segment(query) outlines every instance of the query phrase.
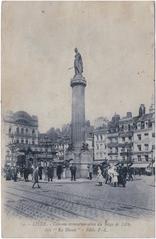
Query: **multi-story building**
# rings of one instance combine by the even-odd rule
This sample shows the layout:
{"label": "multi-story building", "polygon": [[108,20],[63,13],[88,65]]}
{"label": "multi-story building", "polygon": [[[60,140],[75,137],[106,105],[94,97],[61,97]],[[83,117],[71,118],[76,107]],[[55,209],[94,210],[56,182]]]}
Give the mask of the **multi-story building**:
{"label": "multi-story building", "polygon": [[120,116],[117,114],[115,114],[112,118],[112,120],[108,123],[107,136],[107,140],[108,156],[108,160],[112,162],[114,162],[118,160],[118,140],[119,128],[119,124]]}
{"label": "multi-story building", "polygon": [[[133,117],[131,112],[127,113],[126,117],[120,118],[120,116],[116,114],[112,117],[111,121],[105,121],[104,126],[95,129],[91,126],[89,120],[86,124],[86,143],[88,144],[88,148],[93,151],[93,158],[94,162],[101,162],[107,160],[111,162],[122,161],[128,162],[133,160],[133,165],[144,168],[154,161],[155,149],[155,131],[154,106],[150,107],[149,113],[145,113],[145,107],[142,103],[140,107],[138,116]],[[71,144],[70,139],[70,124],[68,127],[64,127],[63,131],[56,132],[53,128],[50,135],[49,133],[44,134],[40,134],[38,130],[38,120],[36,116],[30,116],[27,112],[19,111],[15,113],[9,112],[4,119],[4,145],[6,146],[4,150],[7,162],[14,164],[24,156],[26,159],[28,153],[33,154],[32,157],[41,162],[47,162],[52,159],[56,161],[63,161],[66,152]]]}
{"label": "multi-story building", "polygon": [[103,161],[107,159],[108,158],[107,145],[107,129],[106,127],[102,129],[95,129],[94,134],[93,143],[94,141],[93,145],[93,149],[94,161],[98,162],[99,161]]}
{"label": "multi-story building", "polygon": [[120,116],[116,114],[112,117],[112,120],[108,123],[107,127],[99,128],[94,131],[94,160],[98,162],[99,161],[103,161],[106,159],[110,161],[110,162],[114,162],[118,160],[128,162],[133,162],[134,166],[139,167],[145,168],[154,161],[155,149],[155,126],[154,111],[154,107],[150,107],[149,113],[145,113],[145,106],[142,104],[139,109],[139,113],[137,117],[132,117],[132,113],[128,112],[126,116],[120,119]]}
{"label": "multi-story building", "polygon": [[109,124],[108,123],[108,119],[105,117],[97,117],[99,118],[95,119],[94,124],[94,128],[97,129],[105,127],[105,125]]}
{"label": "multi-story building", "polygon": [[132,113],[128,111],[126,117],[121,118],[119,121],[119,125],[118,142],[118,160],[123,161],[131,160],[132,159],[133,143],[133,122]]}
{"label": "multi-story building", "polygon": [[38,143],[38,120],[37,116],[31,116],[27,113],[23,111],[19,111],[15,113],[11,112],[7,113],[4,118],[4,129],[3,133],[4,137],[5,152],[4,153],[7,161],[11,164],[15,164],[16,161],[21,157],[22,153],[19,152],[21,151],[25,151],[29,148],[35,147]]}
{"label": "multi-story building", "polygon": [[155,129],[154,112],[146,113],[145,112],[145,106],[142,104],[139,109],[139,114],[138,116],[133,118],[134,124],[133,143],[133,159],[135,162],[142,163],[149,163],[154,158],[155,148]]}

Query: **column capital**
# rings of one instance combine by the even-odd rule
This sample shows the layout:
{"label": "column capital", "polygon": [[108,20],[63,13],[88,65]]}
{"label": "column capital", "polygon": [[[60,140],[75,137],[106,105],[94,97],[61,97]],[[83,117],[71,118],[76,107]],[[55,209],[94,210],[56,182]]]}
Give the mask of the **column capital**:
{"label": "column capital", "polygon": [[83,85],[85,88],[87,84],[85,79],[86,78],[81,75],[78,75],[74,76],[71,80],[71,84],[70,82],[71,87],[75,86],[76,85]]}

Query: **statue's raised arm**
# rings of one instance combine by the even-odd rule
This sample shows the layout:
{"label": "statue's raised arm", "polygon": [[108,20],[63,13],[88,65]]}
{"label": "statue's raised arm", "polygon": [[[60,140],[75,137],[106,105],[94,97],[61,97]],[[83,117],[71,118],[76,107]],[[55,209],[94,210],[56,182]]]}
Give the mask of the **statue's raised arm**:
{"label": "statue's raised arm", "polygon": [[75,72],[75,76],[78,75],[82,75],[83,69],[83,64],[81,54],[79,53],[77,48],[75,48],[75,54],[76,52],[75,56],[74,65]]}

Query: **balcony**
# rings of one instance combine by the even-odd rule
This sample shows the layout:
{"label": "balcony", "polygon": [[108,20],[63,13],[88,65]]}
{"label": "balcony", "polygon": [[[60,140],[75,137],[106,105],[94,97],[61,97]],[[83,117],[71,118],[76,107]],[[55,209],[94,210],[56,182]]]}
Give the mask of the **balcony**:
{"label": "balcony", "polygon": [[118,136],[118,132],[114,132],[116,133],[108,133],[107,136],[109,138],[117,138]]}
{"label": "balcony", "polygon": [[108,155],[118,155],[118,152],[109,152]]}
{"label": "balcony", "polygon": [[131,142],[120,142],[122,143],[118,143],[118,147],[129,148],[133,146],[133,143]]}
{"label": "balcony", "polygon": [[118,147],[118,142],[111,142],[107,144],[107,147]]}
{"label": "balcony", "polygon": [[120,131],[119,133],[119,137],[132,137],[133,135],[133,131],[132,130],[130,131]]}
{"label": "balcony", "polygon": [[16,138],[20,137],[27,138],[37,138],[37,135],[35,134],[26,133],[22,133],[18,132],[20,133],[14,132],[16,133],[10,133],[8,134],[10,138]]}

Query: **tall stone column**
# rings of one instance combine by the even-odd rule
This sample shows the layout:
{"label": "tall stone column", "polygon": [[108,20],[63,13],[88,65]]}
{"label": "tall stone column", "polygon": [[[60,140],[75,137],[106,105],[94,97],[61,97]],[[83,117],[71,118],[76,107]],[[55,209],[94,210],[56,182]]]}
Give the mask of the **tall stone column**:
{"label": "tall stone column", "polygon": [[92,157],[91,153],[87,148],[83,147],[82,147],[85,142],[85,88],[87,84],[85,79],[82,74],[83,74],[83,67],[82,58],[80,54],[77,49],[76,47],[75,50],[75,55],[74,66],[75,74],[70,84],[72,88],[72,107],[71,138],[72,145],[71,149],[65,154],[66,161],[72,159],[74,164],[75,164],[77,169],[76,174],[77,179],[81,177],[85,179],[88,175],[88,169],[87,167],[89,163],[92,163]]}
{"label": "tall stone column", "polygon": [[77,151],[80,151],[82,147],[82,145],[85,141],[85,92],[86,82],[85,78],[81,75],[77,75],[71,80],[72,94],[72,125],[71,130],[72,130],[71,134],[72,139],[73,149]]}

